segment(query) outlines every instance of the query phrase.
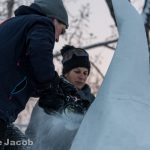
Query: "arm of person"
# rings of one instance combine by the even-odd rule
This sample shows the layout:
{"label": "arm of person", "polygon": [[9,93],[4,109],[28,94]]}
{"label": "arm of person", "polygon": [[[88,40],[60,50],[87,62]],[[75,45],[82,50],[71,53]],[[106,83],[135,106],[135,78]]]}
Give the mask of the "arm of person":
{"label": "arm of person", "polygon": [[49,82],[54,79],[55,74],[54,70],[53,57],[53,51],[55,40],[55,32],[53,24],[45,21],[41,22],[40,21],[34,25],[33,26],[27,36],[27,54],[30,62],[29,62],[31,66],[31,71],[37,83],[45,83]]}

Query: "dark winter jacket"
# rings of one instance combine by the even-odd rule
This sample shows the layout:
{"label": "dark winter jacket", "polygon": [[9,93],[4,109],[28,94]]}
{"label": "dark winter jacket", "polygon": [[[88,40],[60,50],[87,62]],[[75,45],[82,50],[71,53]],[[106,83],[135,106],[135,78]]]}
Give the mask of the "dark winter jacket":
{"label": "dark winter jacket", "polygon": [[82,89],[78,91],[78,93],[83,100],[87,100],[91,103],[94,101],[95,97],[91,92],[91,89],[88,84],[85,84],[85,85]]}
{"label": "dark winter jacket", "polygon": [[19,7],[15,12],[15,17],[7,20],[0,25],[0,118],[8,122],[13,122],[16,118],[19,112],[23,110],[28,100],[31,95],[31,91],[33,90],[35,85],[42,84],[49,82],[54,78],[53,51],[55,39],[55,30],[53,25],[51,19],[42,14],[39,7],[33,3],[30,7],[24,6]]}

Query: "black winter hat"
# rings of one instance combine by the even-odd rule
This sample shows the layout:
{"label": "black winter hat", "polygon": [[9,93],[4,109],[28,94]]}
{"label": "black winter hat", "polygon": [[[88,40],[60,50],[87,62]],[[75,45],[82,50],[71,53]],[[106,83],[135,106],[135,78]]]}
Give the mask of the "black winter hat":
{"label": "black winter hat", "polygon": [[59,21],[66,25],[68,28],[68,15],[63,3],[62,0],[34,0],[34,3],[38,5],[41,9],[43,13],[49,17],[55,18]]}
{"label": "black winter hat", "polygon": [[77,67],[84,67],[88,69],[88,73],[90,73],[90,65],[89,56],[87,52],[83,49],[74,47],[75,46],[65,45],[61,50],[61,54],[63,58],[62,61],[63,66],[63,70],[62,71],[63,75],[67,73],[71,70]]}

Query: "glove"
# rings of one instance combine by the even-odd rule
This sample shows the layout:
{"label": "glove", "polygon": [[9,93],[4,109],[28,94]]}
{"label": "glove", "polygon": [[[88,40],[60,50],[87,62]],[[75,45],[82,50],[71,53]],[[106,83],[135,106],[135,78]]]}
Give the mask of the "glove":
{"label": "glove", "polygon": [[51,93],[55,91],[55,93],[59,93],[62,92],[60,93],[64,92],[61,90],[60,84],[59,86],[60,80],[60,79],[57,73],[58,72],[55,72],[55,76],[51,82],[44,83],[40,84],[37,85],[36,94],[37,95],[40,97],[43,95],[45,95]]}
{"label": "glove", "polygon": [[62,88],[63,91],[65,95],[67,95],[78,96],[77,92],[78,94],[78,92],[74,85],[72,84],[66,79],[62,76],[60,76],[60,83],[59,83],[61,88]]}
{"label": "glove", "polygon": [[38,90],[39,96],[40,94],[39,105],[41,107],[45,109],[43,110],[49,109],[47,110],[58,111],[65,106],[66,98],[68,95],[76,95],[77,97],[77,89],[69,82],[63,77],[59,77],[57,73],[55,71],[55,77],[52,82],[44,85],[39,86]]}
{"label": "glove", "polygon": [[60,108],[64,106],[65,96],[63,91],[60,85],[61,80],[60,79],[57,73],[55,71],[55,77],[51,83],[49,83],[38,86],[37,92],[40,98],[39,101],[38,105],[43,108],[45,109],[43,110],[55,111],[59,111]]}
{"label": "glove", "polygon": [[41,107],[47,112],[59,111],[62,107],[63,109],[64,103],[64,96],[60,95],[59,95],[55,93],[51,94],[53,93],[48,93],[50,94],[42,95],[39,100],[38,105]]}

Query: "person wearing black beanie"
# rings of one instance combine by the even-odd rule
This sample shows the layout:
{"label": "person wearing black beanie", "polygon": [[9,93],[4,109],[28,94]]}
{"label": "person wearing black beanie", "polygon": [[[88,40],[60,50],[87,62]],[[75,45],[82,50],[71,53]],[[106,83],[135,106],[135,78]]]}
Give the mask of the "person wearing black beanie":
{"label": "person wearing black beanie", "polygon": [[67,45],[65,46],[61,49],[61,54],[63,58],[62,62],[63,66],[63,68],[62,73],[65,74],[67,73],[74,68],[80,67],[84,67],[88,69],[88,75],[90,72],[90,65],[89,56],[87,52],[83,49],[79,48],[75,48],[74,46]]}
{"label": "person wearing black beanie", "polygon": [[78,89],[78,92],[82,98],[87,100],[90,102],[92,102],[95,98],[95,97],[92,93],[91,95],[91,90],[88,84],[86,84],[87,77],[88,77],[90,73],[90,69],[91,67],[88,53],[84,49],[80,48],[77,48],[71,45],[65,45],[61,50],[61,54],[63,58],[62,61],[63,68],[62,69],[62,75]]}

